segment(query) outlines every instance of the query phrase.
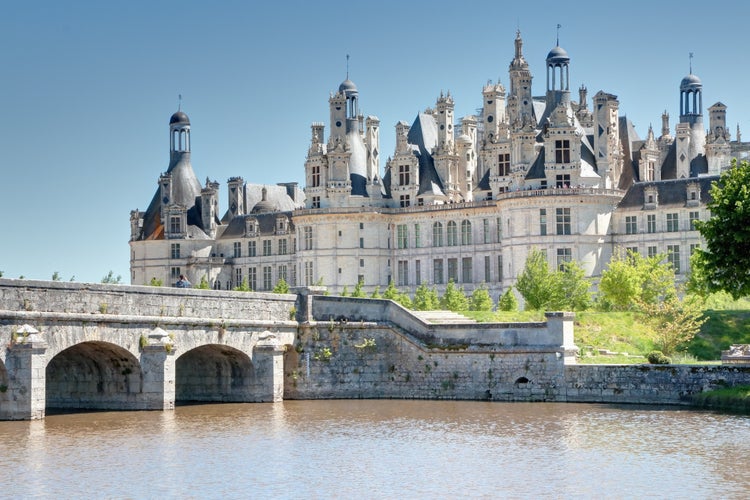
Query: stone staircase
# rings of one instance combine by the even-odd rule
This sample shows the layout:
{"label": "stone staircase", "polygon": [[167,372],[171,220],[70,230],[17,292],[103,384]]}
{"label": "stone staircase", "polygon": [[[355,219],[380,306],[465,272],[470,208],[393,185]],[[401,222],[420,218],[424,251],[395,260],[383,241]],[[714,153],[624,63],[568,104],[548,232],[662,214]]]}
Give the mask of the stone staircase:
{"label": "stone staircase", "polygon": [[436,324],[455,324],[476,323],[476,321],[453,311],[445,310],[433,310],[429,311],[411,311],[415,316],[427,323]]}

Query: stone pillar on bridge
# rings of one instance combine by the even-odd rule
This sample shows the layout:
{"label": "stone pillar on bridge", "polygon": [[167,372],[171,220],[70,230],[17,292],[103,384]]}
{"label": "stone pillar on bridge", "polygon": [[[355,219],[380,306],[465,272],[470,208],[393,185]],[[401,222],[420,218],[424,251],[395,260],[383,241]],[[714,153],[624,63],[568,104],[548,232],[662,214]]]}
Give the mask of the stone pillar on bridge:
{"label": "stone pillar on bridge", "polygon": [[280,345],[275,336],[268,331],[261,335],[261,339],[255,346],[253,352],[253,364],[255,371],[255,380],[259,381],[259,385],[257,389],[258,402],[278,402],[283,400],[284,386],[283,356],[284,352],[284,346]]}
{"label": "stone pillar on bridge", "polygon": [[176,376],[176,369],[175,347],[167,332],[157,327],[147,338],[141,348],[141,368],[143,376],[143,409],[150,410],[173,410],[175,406]]}
{"label": "stone pillar on bridge", "polygon": [[13,335],[6,357],[6,368],[8,375],[8,386],[6,390],[10,392],[6,407],[0,409],[0,418],[12,420],[24,420],[41,419],[45,417],[46,397],[46,351],[48,346],[41,333],[29,325],[22,325]]}

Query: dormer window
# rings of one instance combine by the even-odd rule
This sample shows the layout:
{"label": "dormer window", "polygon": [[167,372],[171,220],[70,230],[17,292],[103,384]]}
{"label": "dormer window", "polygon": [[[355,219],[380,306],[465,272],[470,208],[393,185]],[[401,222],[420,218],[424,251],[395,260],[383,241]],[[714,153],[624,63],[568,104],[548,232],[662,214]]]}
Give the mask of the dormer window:
{"label": "dormer window", "polygon": [[644,190],[644,209],[656,209],[658,205],[658,191],[655,186],[647,186]]}
{"label": "dormer window", "polygon": [[687,199],[687,206],[698,206],[700,203],[700,184],[692,182],[687,185],[687,193],[686,191]]}
{"label": "dormer window", "polygon": [[245,231],[247,236],[257,236],[259,230],[259,226],[257,220],[253,218],[249,218],[245,220]]}

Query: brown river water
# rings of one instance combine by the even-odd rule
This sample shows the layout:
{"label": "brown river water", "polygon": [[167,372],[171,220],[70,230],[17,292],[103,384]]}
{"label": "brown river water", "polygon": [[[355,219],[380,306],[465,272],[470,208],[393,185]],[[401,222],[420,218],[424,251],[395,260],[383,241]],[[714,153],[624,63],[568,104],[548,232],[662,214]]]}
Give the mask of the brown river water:
{"label": "brown river water", "polygon": [[39,422],[0,422],[0,498],[477,498],[750,498],[750,417],[671,407],[623,406],[571,404],[374,400],[290,401],[273,404],[217,404],[179,407],[173,412],[105,412],[52,415]]}

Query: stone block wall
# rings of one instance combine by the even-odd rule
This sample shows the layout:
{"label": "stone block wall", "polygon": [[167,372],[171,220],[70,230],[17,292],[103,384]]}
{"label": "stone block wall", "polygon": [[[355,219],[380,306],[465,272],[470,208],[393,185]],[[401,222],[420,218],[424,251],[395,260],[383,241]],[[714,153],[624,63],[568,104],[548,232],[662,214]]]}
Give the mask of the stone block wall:
{"label": "stone block wall", "polygon": [[174,288],[141,286],[0,279],[0,310],[97,314],[128,315],[163,317],[185,317],[279,321],[287,321],[295,308],[297,297],[293,295]]}
{"label": "stone block wall", "polygon": [[650,404],[688,404],[692,395],[702,392],[727,387],[750,384],[750,366],[698,365],[645,365],[581,365],[565,367],[565,397],[568,402],[637,403]]}

